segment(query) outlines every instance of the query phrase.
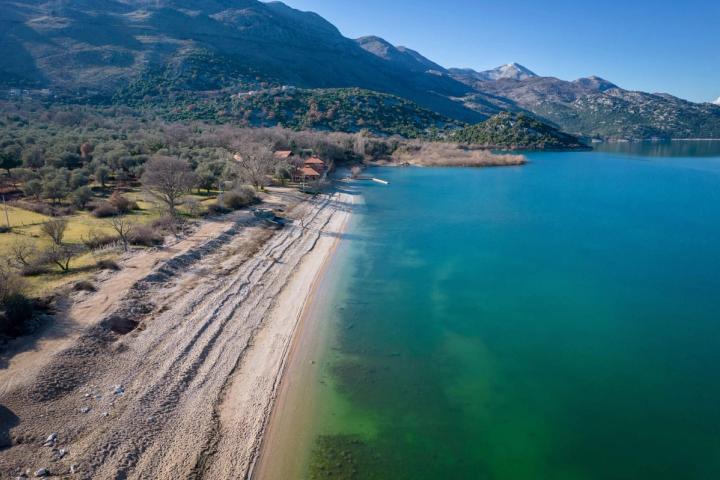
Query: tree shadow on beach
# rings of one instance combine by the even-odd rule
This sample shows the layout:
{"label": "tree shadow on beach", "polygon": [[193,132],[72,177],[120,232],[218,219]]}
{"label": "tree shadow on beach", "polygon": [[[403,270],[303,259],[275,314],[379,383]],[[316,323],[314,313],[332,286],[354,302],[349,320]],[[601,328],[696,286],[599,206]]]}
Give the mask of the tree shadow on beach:
{"label": "tree shadow on beach", "polygon": [[3,405],[0,405],[0,450],[2,450],[12,446],[12,440],[9,431],[20,423],[19,417],[11,410]]}

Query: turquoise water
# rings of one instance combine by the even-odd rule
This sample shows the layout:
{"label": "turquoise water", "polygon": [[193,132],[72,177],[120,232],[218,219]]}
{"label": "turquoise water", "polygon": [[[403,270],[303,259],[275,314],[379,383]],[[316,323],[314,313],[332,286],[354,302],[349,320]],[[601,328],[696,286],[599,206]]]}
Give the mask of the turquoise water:
{"label": "turquoise water", "polygon": [[720,479],[720,148],[698,157],[671,157],[672,150],[530,154],[531,163],[524,167],[485,169],[379,168],[372,173],[389,181],[391,185],[357,184],[366,200],[351,224],[336,263],[343,273],[325,307],[333,331],[323,359],[314,427],[307,478],[414,479]]}

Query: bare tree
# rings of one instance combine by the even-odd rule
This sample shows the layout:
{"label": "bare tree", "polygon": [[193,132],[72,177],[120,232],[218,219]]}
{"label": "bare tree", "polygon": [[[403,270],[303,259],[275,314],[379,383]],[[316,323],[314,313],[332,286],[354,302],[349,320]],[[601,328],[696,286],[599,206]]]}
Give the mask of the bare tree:
{"label": "bare tree", "polygon": [[145,167],[145,171],[142,177],[142,182],[146,189],[156,198],[165,204],[173,217],[177,216],[176,208],[179,204],[182,196],[191,191],[197,181],[197,177],[186,161],[178,158],[163,156],[155,156],[146,163]]}
{"label": "bare tree", "polygon": [[122,243],[123,247],[123,251],[127,252],[128,250],[129,240],[128,236],[134,227],[133,223],[131,223],[127,217],[121,215],[112,218],[107,222],[114,230],[118,235]]}
{"label": "bare tree", "polygon": [[36,248],[30,241],[22,239],[15,242],[10,246],[10,252],[19,267],[27,267],[32,266],[33,258],[36,254]]}
{"label": "bare tree", "polygon": [[59,266],[63,273],[69,272],[70,267],[70,262],[80,253],[80,249],[76,246],[66,245],[53,245],[44,253],[44,263],[53,263]]}
{"label": "bare tree", "polygon": [[44,223],[41,228],[41,231],[50,238],[55,246],[59,246],[62,245],[64,236],[66,231],[68,222],[64,219],[53,219]]}
{"label": "bare tree", "polygon": [[257,191],[268,183],[268,176],[274,172],[274,167],[277,162],[274,156],[273,151],[270,147],[264,144],[252,143],[242,145],[235,157],[239,168],[239,174],[241,179],[255,187]]}

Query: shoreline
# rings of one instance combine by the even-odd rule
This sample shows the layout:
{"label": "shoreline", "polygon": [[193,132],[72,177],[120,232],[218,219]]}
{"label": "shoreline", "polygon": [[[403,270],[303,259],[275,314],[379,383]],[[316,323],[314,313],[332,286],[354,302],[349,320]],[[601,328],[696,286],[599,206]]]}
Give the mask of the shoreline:
{"label": "shoreline", "polygon": [[[202,244],[158,264],[129,288],[144,296],[126,298],[81,332],[68,348],[53,354],[21,385],[9,386],[0,395],[0,404],[19,422],[8,426],[9,446],[0,452],[0,475],[17,476],[18,472],[47,468],[53,477],[77,472],[84,478],[124,477],[129,478],[248,478],[259,459],[264,436],[301,321],[350,216],[352,196],[337,192],[304,200],[293,207],[295,222],[274,233],[239,222],[218,236],[205,237]],[[144,305],[152,309],[136,330],[120,335],[107,330],[110,318]],[[55,436],[51,448],[42,444],[51,432]],[[53,410],[51,418],[40,413]],[[94,295],[84,301],[95,302]]]}
{"label": "shoreline", "polygon": [[[313,315],[323,293],[318,291],[324,282],[328,280],[328,272],[332,265],[341,242],[341,238],[335,238],[325,256],[322,266],[317,272],[312,284],[312,288],[305,300],[300,317],[293,332],[292,337],[282,370],[279,375],[277,388],[272,407],[263,431],[261,444],[247,478],[254,480],[266,480],[275,476],[271,471],[276,471],[277,462],[274,467],[269,467],[271,459],[283,458],[281,452],[276,451],[288,432],[279,430],[281,418],[287,408],[296,407],[289,398],[292,389],[291,380],[288,376],[295,369],[303,369],[309,364],[317,367],[315,360],[308,360],[312,347],[318,347],[317,343],[320,339],[320,335],[310,329]],[[345,231],[351,216],[349,212],[344,217],[339,228],[340,233]],[[353,198],[348,196],[353,205]]]}

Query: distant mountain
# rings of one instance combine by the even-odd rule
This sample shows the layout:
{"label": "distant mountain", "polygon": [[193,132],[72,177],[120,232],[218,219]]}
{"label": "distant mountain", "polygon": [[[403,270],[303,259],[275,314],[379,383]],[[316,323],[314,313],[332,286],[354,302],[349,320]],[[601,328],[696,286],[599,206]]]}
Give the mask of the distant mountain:
{"label": "distant mountain", "polygon": [[497,81],[481,82],[464,80],[468,85],[487,94],[513,101],[518,107],[531,112],[538,117],[557,125],[563,130],[577,135],[621,139],[667,138],[720,138],[720,109],[717,105],[692,103],[667,94],[651,94],[625,90],[604,79],[595,76],[572,81],[565,81],[551,77],[535,77],[522,80],[502,79]]}
{"label": "distant mountain", "polygon": [[401,46],[396,47],[380,37],[374,36],[366,36],[356,39],[356,42],[365,50],[380,58],[397,65],[401,65],[409,70],[417,72],[424,72],[433,71],[443,73],[447,72],[443,67],[431,61],[415,51]]}
{"label": "distant mountain", "polygon": [[[361,87],[404,97],[441,114],[466,121],[477,121],[487,118],[450,98],[468,94],[473,89],[447,76],[440,76],[394,61],[386,61],[360,47],[355,41],[343,37],[333,25],[314,13],[297,11],[279,2],[265,3],[255,0],[75,0],[71,1],[18,0],[2,2],[0,24],[0,84],[9,87],[47,87],[62,93],[95,92],[110,94],[130,82],[151,82],[160,78],[185,77],[188,70],[196,69],[198,77],[176,83],[198,90],[215,90],[257,80],[306,88]],[[189,63],[201,57],[213,65],[211,75]],[[409,62],[414,53],[398,51]]]}
{"label": "distant mountain", "polygon": [[501,79],[524,80],[538,76],[536,74],[525,67],[516,63],[510,63],[490,70],[479,72],[472,69],[450,69],[450,73],[457,78],[468,81],[476,81],[481,82],[503,80]]}
{"label": "distant mountain", "polygon": [[[379,37],[345,38],[336,27],[315,13],[299,11],[279,2],[264,3],[254,0],[0,0],[0,96],[27,89],[47,89],[67,101],[121,102],[134,104],[167,102],[169,110],[176,101],[180,109],[190,106],[196,111],[218,112],[218,101],[235,93],[293,87],[303,92],[314,89],[360,89],[406,100],[415,105],[401,111],[428,110],[443,118],[474,124],[504,111],[528,114],[577,135],[622,138],[720,137],[720,106],[708,103],[696,104],[669,95],[627,91],[596,76],[570,82],[551,77],[541,77],[519,64],[510,64],[483,72],[466,69],[446,69],[413,50],[393,45]],[[387,112],[393,101],[377,101],[378,112]],[[365,96],[364,113],[375,101]],[[397,131],[396,122],[386,131]]]}
{"label": "distant mountain", "polygon": [[567,134],[534,118],[523,114],[501,113],[483,122],[454,131],[449,138],[462,143],[477,145],[493,148],[506,149],[541,150],[567,150],[588,149],[587,145],[583,144],[577,137]]}

